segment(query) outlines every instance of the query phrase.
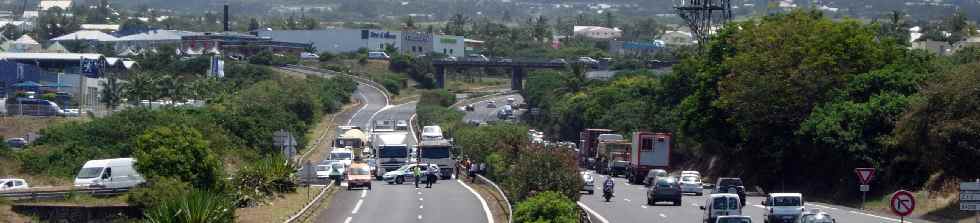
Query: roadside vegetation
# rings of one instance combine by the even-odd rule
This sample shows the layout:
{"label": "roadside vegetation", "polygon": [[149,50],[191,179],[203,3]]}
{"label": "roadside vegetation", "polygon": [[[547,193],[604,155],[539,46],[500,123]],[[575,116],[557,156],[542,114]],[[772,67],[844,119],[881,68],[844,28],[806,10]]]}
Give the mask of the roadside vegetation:
{"label": "roadside vegetation", "polygon": [[881,195],[900,188],[923,188],[928,181],[943,182],[976,177],[978,150],[976,118],[976,88],[980,86],[980,70],[975,49],[968,49],[948,58],[908,49],[900,34],[881,28],[899,26],[888,22],[868,24],[853,20],[833,20],[813,11],[796,11],[728,24],[718,33],[701,53],[685,58],[667,74],[641,70],[622,73],[608,81],[587,80],[579,69],[560,71],[540,71],[529,76],[525,97],[531,107],[539,108],[541,112],[527,118],[534,126],[565,139],[574,139],[583,128],[610,128],[625,133],[642,130],[673,132],[678,139],[672,163],[698,163],[713,176],[736,176],[770,191],[800,191],[817,198],[849,202],[861,197],[856,187],[858,179],[851,177],[855,167],[873,167],[879,170],[873,186],[873,194]]}
{"label": "roadside vegetation", "polygon": [[[223,79],[202,76],[206,66],[196,66],[200,59],[174,60],[174,54],[146,55],[148,60],[168,60],[168,64],[149,62],[142,69],[126,77],[120,95],[132,102],[142,100],[174,100],[195,99],[208,101],[206,107],[182,107],[165,105],[158,108],[135,105],[105,117],[83,122],[74,121],[53,125],[41,130],[42,137],[22,151],[0,150],[1,158],[16,161],[21,174],[71,179],[86,160],[134,156],[138,160],[135,167],[147,180],[146,185],[134,189],[126,198],[130,204],[144,207],[149,222],[234,222],[235,207],[255,207],[274,197],[296,191],[294,166],[287,164],[278,148],[273,146],[273,132],[283,129],[297,137],[298,149],[306,148],[308,134],[326,113],[335,112],[347,103],[356,85],[351,79],[340,77],[331,78],[309,77],[300,79],[278,74],[267,67],[228,61]],[[168,80],[184,80],[177,83],[210,82],[214,85],[182,84],[174,89]],[[199,95],[192,92],[209,92]]]}

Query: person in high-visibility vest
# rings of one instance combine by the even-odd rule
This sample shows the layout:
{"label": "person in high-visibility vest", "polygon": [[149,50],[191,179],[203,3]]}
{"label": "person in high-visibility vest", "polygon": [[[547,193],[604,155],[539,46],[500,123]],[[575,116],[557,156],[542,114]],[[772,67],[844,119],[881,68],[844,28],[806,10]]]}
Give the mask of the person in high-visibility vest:
{"label": "person in high-visibility vest", "polygon": [[419,181],[422,176],[421,171],[420,172],[421,167],[420,166],[416,166],[412,169],[414,169],[415,187],[415,188],[419,188]]}

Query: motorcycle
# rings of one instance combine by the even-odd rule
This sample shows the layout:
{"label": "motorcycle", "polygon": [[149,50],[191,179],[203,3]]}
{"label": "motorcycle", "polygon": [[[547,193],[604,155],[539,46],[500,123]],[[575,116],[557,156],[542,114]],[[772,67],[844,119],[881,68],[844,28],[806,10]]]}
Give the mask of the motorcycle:
{"label": "motorcycle", "polygon": [[604,194],[603,195],[605,199],[606,202],[610,202],[610,199],[614,196],[612,191],[608,190],[604,190]]}

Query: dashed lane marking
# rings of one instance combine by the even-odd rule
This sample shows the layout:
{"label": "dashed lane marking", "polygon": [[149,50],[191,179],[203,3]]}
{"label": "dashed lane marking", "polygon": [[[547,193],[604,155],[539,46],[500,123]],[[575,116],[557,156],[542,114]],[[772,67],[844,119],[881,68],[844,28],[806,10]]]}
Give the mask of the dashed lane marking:
{"label": "dashed lane marking", "polygon": [[345,221],[343,222],[347,223],[350,223],[352,221],[352,217],[347,217]]}
{"label": "dashed lane marking", "polygon": [[419,209],[423,209],[423,205],[421,205],[420,204]]}
{"label": "dashed lane marking", "polygon": [[[849,213],[862,215],[870,217],[872,217],[884,220],[895,222],[902,222],[901,220],[897,219],[880,216],[866,213],[854,211],[849,211]],[[911,221],[906,220],[903,222],[907,222],[912,223]]]}
{"label": "dashed lane marking", "polygon": [[665,214],[661,213],[658,215],[662,218],[666,218],[667,216]]}
{"label": "dashed lane marking", "polygon": [[420,221],[422,219],[422,215],[418,215],[417,219],[418,218]]}
{"label": "dashed lane marking", "polygon": [[367,190],[362,190],[361,196],[359,197],[364,198],[365,198],[367,194]]}
{"label": "dashed lane marking", "polygon": [[753,207],[762,208],[760,209],[765,209],[765,206],[761,205],[752,205]]}
{"label": "dashed lane marking", "polygon": [[350,213],[354,214],[358,214],[356,213],[358,212],[360,208],[363,203],[363,199],[359,199],[354,208],[352,212]]}
{"label": "dashed lane marking", "polygon": [[624,201],[628,202],[632,202],[631,201],[630,199],[625,199],[624,197]]}
{"label": "dashed lane marking", "polygon": [[646,209],[649,207],[646,205],[641,205],[642,208]]}

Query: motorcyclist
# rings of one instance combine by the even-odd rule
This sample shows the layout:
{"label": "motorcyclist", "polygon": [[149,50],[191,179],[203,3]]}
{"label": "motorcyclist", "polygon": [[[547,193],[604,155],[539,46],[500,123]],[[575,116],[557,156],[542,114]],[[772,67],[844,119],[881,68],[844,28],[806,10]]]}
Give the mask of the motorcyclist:
{"label": "motorcyclist", "polygon": [[603,184],[604,197],[605,195],[607,202],[609,199],[609,198],[613,196],[614,188],[615,183],[614,182],[611,176],[608,176]]}

